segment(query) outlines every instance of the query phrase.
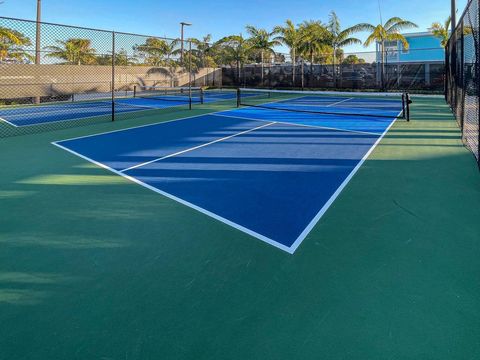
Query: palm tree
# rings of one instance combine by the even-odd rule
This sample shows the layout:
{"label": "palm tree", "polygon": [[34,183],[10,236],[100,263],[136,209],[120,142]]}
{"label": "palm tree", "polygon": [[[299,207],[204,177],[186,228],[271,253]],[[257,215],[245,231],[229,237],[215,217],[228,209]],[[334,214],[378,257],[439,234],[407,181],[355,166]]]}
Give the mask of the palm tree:
{"label": "palm tree", "polygon": [[300,44],[302,35],[300,30],[295,26],[291,20],[286,20],[285,25],[283,26],[276,26],[272,32],[279,35],[273,39],[287,46],[290,50],[291,59],[292,63],[292,85],[295,86],[295,70],[297,58],[297,54],[298,48]]}
{"label": "palm tree", "polygon": [[214,46],[219,49],[218,54],[221,63],[235,63],[237,70],[237,80],[239,85],[241,81],[241,71],[245,62],[249,59],[252,50],[251,47],[251,43],[247,40],[241,35],[233,35],[225,37],[219,40]]}
{"label": "palm tree", "polygon": [[275,54],[274,47],[282,44],[277,40],[271,39],[274,34],[273,32],[269,32],[264,29],[259,29],[251,25],[247,25],[246,28],[247,31],[250,36],[249,41],[251,45],[251,48],[260,52],[261,60],[261,82],[263,85],[264,79],[264,66],[265,54],[273,55]]}
{"label": "palm tree", "polygon": [[193,38],[188,39],[195,47],[194,53],[200,58],[202,62],[201,67],[215,67],[216,65],[213,56],[215,51],[215,47],[210,44],[211,40],[211,34],[207,34],[209,35],[204,36],[202,40],[197,39]]}
{"label": "palm tree", "polygon": [[[326,27],[319,21],[304,21],[300,26],[301,40],[299,46],[299,51],[302,57],[307,57],[310,61],[310,76],[312,79],[313,73],[313,66],[315,58],[329,52],[331,37]],[[303,73],[303,61],[302,63],[302,75]]]}
{"label": "palm tree", "polygon": [[133,48],[134,51],[139,52],[140,57],[144,58],[144,62],[146,65],[159,67],[166,64],[167,60],[169,59],[169,55],[173,53],[173,49],[176,45],[176,42],[169,43],[168,40],[152,37],[146,39],[145,43],[140,45],[135,45]]}
{"label": "palm tree", "polygon": [[95,63],[96,59],[95,54],[96,50],[91,47],[91,40],[87,39],[76,38],[72,38],[65,41],[57,40],[58,46],[48,46],[44,49],[50,52],[44,56],[48,57],[61,59],[65,60],[67,64],[74,64],[78,65]]}
{"label": "palm tree", "polygon": [[0,62],[4,61],[8,58],[12,58],[20,61],[24,61],[26,59],[33,61],[34,56],[28,53],[23,47],[31,45],[31,41],[28,37],[16,30],[11,29],[3,27],[0,27]]}
{"label": "palm tree", "polygon": [[441,24],[438,22],[436,22],[432,24],[431,28],[433,35],[441,40],[441,47],[446,48],[448,42],[449,36],[449,30],[451,21],[451,17],[448,17],[444,23],[445,24]]}
{"label": "palm tree", "polygon": [[[136,58],[129,56],[126,50],[124,49],[119,49],[115,54],[115,65],[121,66],[125,66],[136,65],[137,63]],[[112,56],[109,54],[101,54],[96,57],[96,62],[94,62],[98,65],[104,65],[111,66],[112,62]]]}
{"label": "palm tree", "polygon": [[369,31],[370,33],[363,46],[367,47],[375,42],[380,45],[382,69],[381,74],[381,78],[382,88],[384,88],[385,58],[385,41],[398,41],[402,43],[404,49],[408,49],[409,45],[405,37],[399,32],[404,29],[419,27],[414,23],[398,17],[392,17],[383,24],[374,25],[366,23],[356,25],[356,28],[360,31]]}
{"label": "palm tree", "polygon": [[342,30],[339,18],[333,10],[329,16],[329,20],[327,28],[330,33],[330,44],[333,49],[333,76],[334,86],[336,86],[336,60],[337,50],[350,45],[359,44],[363,43],[359,39],[354,37],[349,37],[354,33],[358,32],[362,30],[362,28],[357,26],[353,26],[346,29]]}

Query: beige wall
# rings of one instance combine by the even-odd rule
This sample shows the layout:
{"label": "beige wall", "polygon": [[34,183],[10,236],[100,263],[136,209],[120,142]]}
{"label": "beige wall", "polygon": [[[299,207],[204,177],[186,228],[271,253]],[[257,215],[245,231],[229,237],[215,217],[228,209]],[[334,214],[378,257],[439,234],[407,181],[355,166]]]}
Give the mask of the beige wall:
{"label": "beige wall", "polygon": [[[0,99],[10,99],[27,97],[50,96],[75,93],[98,92],[106,92],[111,91],[112,70],[111,66],[65,65],[37,65],[15,64],[0,64]],[[115,89],[120,90],[132,89],[134,85],[163,86],[183,86],[188,84],[189,78],[188,73],[178,70],[172,73],[166,68],[139,66],[115,66]],[[195,81],[195,86],[212,86],[214,81],[216,86],[221,86],[221,69],[202,69],[191,78]]]}

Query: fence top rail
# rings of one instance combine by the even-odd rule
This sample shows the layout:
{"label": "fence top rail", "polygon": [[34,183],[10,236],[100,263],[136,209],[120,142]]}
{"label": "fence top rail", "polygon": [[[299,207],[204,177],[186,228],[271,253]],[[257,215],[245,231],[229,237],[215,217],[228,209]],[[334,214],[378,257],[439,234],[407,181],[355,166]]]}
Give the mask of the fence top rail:
{"label": "fence top rail", "polygon": [[[63,24],[59,23],[47,22],[41,21],[39,25],[47,25],[63,27],[68,28],[78,29],[108,33],[118,35],[126,35],[144,37],[150,38],[149,37],[167,40],[172,41],[179,41],[179,38],[171,38],[164,36],[147,35],[111,30],[92,28],[81,26]],[[6,20],[24,22],[36,24],[37,22],[36,20],[32,20],[19,18],[9,17],[0,16],[0,20]],[[184,43],[189,43],[189,40],[184,39]]]}

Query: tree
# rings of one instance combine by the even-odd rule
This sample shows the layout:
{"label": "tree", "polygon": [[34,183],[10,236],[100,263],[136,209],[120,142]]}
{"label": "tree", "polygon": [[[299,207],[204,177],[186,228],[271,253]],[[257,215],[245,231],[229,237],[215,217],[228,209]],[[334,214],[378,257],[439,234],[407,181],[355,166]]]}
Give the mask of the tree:
{"label": "tree", "polygon": [[8,59],[14,59],[21,62],[25,62],[25,60],[34,61],[34,56],[28,53],[28,51],[24,49],[25,46],[29,46],[32,44],[30,39],[19,31],[3,27],[0,27],[0,62],[3,62]]}
{"label": "tree", "polygon": [[[115,65],[122,66],[136,65],[136,59],[132,57],[130,57],[125,49],[121,49],[115,53]],[[96,64],[101,65],[106,65],[111,66],[112,62],[112,56],[108,54],[101,54],[103,55],[98,55],[96,58]]]}
{"label": "tree", "polygon": [[[305,21],[300,26],[301,39],[299,47],[299,51],[302,57],[307,57],[310,61],[310,73],[313,77],[313,65],[316,57],[321,57],[325,54],[328,53],[331,48],[330,43],[331,42],[330,38],[331,36],[326,27],[319,21]],[[303,72],[303,61],[302,63],[302,74]]]}
{"label": "tree", "polygon": [[237,80],[239,84],[241,80],[240,74],[244,64],[249,59],[251,52],[251,43],[247,40],[241,35],[233,35],[225,37],[219,40],[215,45],[217,49],[217,55],[219,58],[219,62],[226,64],[227,63],[235,63],[237,70]]}
{"label": "tree", "polygon": [[177,41],[174,40],[169,42],[168,40],[152,37],[146,39],[145,43],[140,45],[134,45],[133,50],[139,53],[139,57],[144,58],[144,64],[151,66],[163,66],[168,64],[170,57],[176,50]]}
{"label": "tree", "polygon": [[451,20],[450,16],[445,20],[444,24],[440,24],[439,22],[436,22],[432,24],[431,28],[433,35],[441,40],[441,47],[446,48],[450,34],[449,31]]}
{"label": "tree", "polygon": [[353,26],[346,29],[342,30],[339,18],[333,10],[329,16],[329,20],[327,28],[330,33],[330,44],[333,49],[333,75],[334,87],[336,83],[336,60],[337,50],[350,45],[359,44],[363,43],[359,39],[354,37],[349,37],[354,33],[358,32],[362,30],[362,28],[358,26]]}
{"label": "tree", "polygon": [[374,25],[366,23],[356,25],[356,28],[360,31],[369,31],[370,33],[363,46],[367,47],[375,42],[380,45],[382,72],[381,70],[382,87],[384,87],[385,61],[385,41],[397,41],[401,42],[404,48],[408,50],[409,45],[405,37],[399,32],[404,29],[419,27],[416,24],[398,17],[392,17],[383,24]]}
{"label": "tree", "polygon": [[280,34],[273,39],[285,45],[290,49],[290,53],[292,61],[292,85],[295,86],[295,70],[297,59],[297,54],[299,46],[301,42],[301,31],[295,26],[291,20],[286,20],[285,25],[283,26],[276,26],[273,31],[274,34]]}
{"label": "tree", "polygon": [[64,60],[68,64],[74,64],[79,65],[92,64],[96,62],[95,51],[91,46],[91,41],[88,39],[72,38],[65,41],[57,40],[58,46],[48,46],[44,49],[50,52],[44,56],[51,58],[56,58]]}
{"label": "tree", "polygon": [[365,60],[361,58],[354,54],[350,54],[352,55],[348,55],[342,62],[344,64],[350,65],[355,64],[364,64],[365,62]]}
{"label": "tree", "polygon": [[194,38],[187,39],[196,47],[193,49],[193,53],[201,60],[201,67],[204,68],[215,67],[216,65],[214,57],[216,48],[210,44],[211,40],[211,34],[207,34],[209,35],[204,36],[202,40]]}
{"label": "tree", "polygon": [[273,32],[269,32],[264,29],[259,29],[251,25],[247,25],[246,28],[247,31],[250,36],[249,40],[250,48],[255,50],[259,52],[261,57],[261,79],[262,85],[264,78],[264,62],[266,54],[271,55],[275,55],[274,47],[282,44],[277,40],[271,39],[274,34]]}

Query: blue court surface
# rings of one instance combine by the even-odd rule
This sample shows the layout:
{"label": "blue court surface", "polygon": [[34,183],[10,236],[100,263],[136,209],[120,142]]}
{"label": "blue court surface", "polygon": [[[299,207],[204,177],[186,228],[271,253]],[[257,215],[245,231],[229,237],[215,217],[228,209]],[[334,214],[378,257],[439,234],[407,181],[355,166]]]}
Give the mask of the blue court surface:
{"label": "blue court surface", "polygon": [[[100,116],[111,116],[112,108],[111,102],[107,99],[102,100],[72,102],[53,103],[44,105],[31,105],[14,107],[2,109],[0,113],[0,119],[14,127],[18,127],[35,125],[88,118]],[[126,113],[174,107],[188,107],[188,100],[183,96],[168,96],[168,98],[160,100],[155,99],[135,98],[120,98],[115,100],[115,113]],[[204,102],[209,103],[218,101],[235,99],[237,93],[233,92],[227,92],[214,91],[205,93]],[[191,98],[194,105],[200,102],[200,98]]]}
{"label": "blue court surface", "polygon": [[53,144],[161,194],[204,213],[287,252],[293,253],[325,212],[394,121],[394,118],[364,118],[356,116],[333,116],[298,113],[270,109],[243,108],[187,118],[151,125],[61,141]]}

